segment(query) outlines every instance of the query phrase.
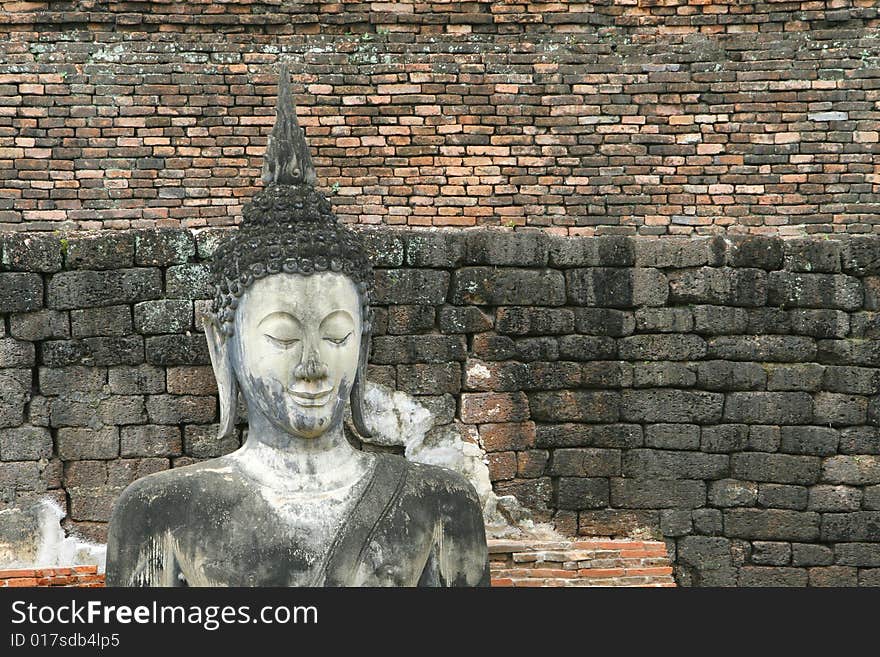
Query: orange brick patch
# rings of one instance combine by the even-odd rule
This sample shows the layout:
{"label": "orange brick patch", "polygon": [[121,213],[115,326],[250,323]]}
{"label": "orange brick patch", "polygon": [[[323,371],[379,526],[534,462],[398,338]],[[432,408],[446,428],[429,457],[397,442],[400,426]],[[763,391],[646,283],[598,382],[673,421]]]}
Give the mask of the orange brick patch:
{"label": "orange brick patch", "polygon": [[493,587],[568,587],[572,586],[591,587],[675,587],[673,572],[664,543],[656,541],[642,541],[626,539],[614,540],[603,539],[541,542],[497,540],[489,540],[490,564]]}
{"label": "orange brick patch", "polygon": [[70,567],[24,569],[0,569],[0,587],[104,587],[104,574],[97,571],[97,565],[81,565]]}

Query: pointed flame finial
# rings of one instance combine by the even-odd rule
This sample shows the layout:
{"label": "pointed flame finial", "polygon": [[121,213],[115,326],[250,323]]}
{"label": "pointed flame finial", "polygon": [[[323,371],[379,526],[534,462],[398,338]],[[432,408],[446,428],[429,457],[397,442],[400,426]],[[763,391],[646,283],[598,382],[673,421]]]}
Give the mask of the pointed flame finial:
{"label": "pointed flame finial", "polygon": [[314,185],[317,179],[310,153],[302,128],[298,125],[289,76],[287,64],[283,62],[280,66],[275,124],[269,137],[262,170],[262,180],[264,184],[295,185]]}

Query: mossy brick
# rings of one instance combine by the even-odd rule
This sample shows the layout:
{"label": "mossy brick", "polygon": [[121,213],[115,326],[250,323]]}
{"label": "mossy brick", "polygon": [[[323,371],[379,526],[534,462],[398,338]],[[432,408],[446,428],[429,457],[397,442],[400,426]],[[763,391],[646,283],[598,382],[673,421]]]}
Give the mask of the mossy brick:
{"label": "mossy brick", "polygon": [[555,391],[534,393],[529,395],[529,405],[532,418],[539,421],[552,422],[584,422],[605,423],[618,421],[620,413],[620,396],[617,392],[609,391],[561,390]]}
{"label": "mossy brick", "polygon": [[74,340],[48,341],[41,344],[41,365],[52,367],[79,365],[94,367],[104,367],[116,365],[135,365],[143,362],[144,358],[143,338],[139,336],[127,336],[123,337],[93,337]]}
{"label": "mossy brick", "polygon": [[697,334],[706,335],[733,335],[746,333],[748,325],[748,312],[745,308],[713,305],[693,305],[690,309],[693,316],[693,329]]}
{"label": "mossy brick", "polygon": [[64,254],[64,269],[99,270],[109,270],[132,267],[134,263],[135,244],[133,234],[126,231],[103,231],[100,232],[80,234],[72,233],[67,236],[66,247]]}
{"label": "mossy brick", "polygon": [[556,308],[502,307],[496,310],[495,328],[498,333],[512,335],[527,335],[534,336],[573,333],[575,324],[573,310]]}
{"label": "mossy brick", "polygon": [[788,565],[791,560],[791,544],[786,542],[772,541],[756,541],[752,542],[751,563],[758,565],[783,566]]}
{"label": "mossy brick", "polygon": [[43,307],[43,279],[38,273],[27,273],[11,272],[9,273],[0,273],[0,313],[4,314],[34,311]]}
{"label": "mossy brick", "polygon": [[435,327],[436,312],[434,307],[429,305],[396,305],[387,307],[387,334],[394,335],[403,335],[433,331]]}
{"label": "mossy brick", "polygon": [[842,265],[841,260],[842,242],[833,240],[820,240],[813,238],[783,240],[785,266],[786,270],[794,272],[837,273],[841,271]]}
{"label": "mossy brick", "polygon": [[157,268],[134,268],[109,271],[67,271],[52,275],[48,287],[48,307],[61,310],[66,310],[102,306],[109,306],[159,298],[162,294],[162,272]]}
{"label": "mossy brick", "polygon": [[643,333],[690,333],[693,328],[693,316],[690,308],[666,308],[647,307],[637,309],[635,312],[636,330]]}
{"label": "mossy brick", "polygon": [[[170,299],[185,299],[189,300],[202,299],[212,299],[214,295],[214,289],[211,280],[210,267],[206,264],[183,264],[167,267],[165,281],[165,296]],[[134,299],[130,301],[139,301],[142,299]]]}
{"label": "mossy brick", "polygon": [[846,542],[833,545],[834,557],[834,563],[841,565],[864,567],[880,567],[880,543],[856,542]]}
{"label": "mossy brick", "polygon": [[134,232],[135,264],[139,266],[164,266],[187,263],[196,256],[196,245],[194,236],[190,231],[183,229],[157,228],[159,229],[145,229]]}
{"label": "mossy brick", "polygon": [[358,233],[371,265],[375,267],[401,267],[404,262],[404,231],[379,230],[371,229],[360,229]]}
{"label": "mossy brick", "polygon": [[452,277],[450,295],[451,303],[459,305],[516,305],[559,306],[565,304],[565,280],[561,272],[547,269],[537,270],[506,268],[474,267],[465,267],[455,271]]}
{"label": "mossy brick", "polygon": [[658,480],[675,479],[696,479],[713,480],[727,476],[729,469],[729,459],[727,455],[675,450],[631,449],[623,455],[623,476],[638,479],[654,479]]}
{"label": "mossy brick", "polygon": [[624,421],[642,422],[691,423],[716,423],[720,420],[724,403],[724,396],[719,393],[670,389],[623,390],[621,394],[621,416]]}
{"label": "mossy brick", "polygon": [[151,365],[162,366],[193,365],[210,365],[210,358],[205,337],[201,334],[185,335],[172,334],[149,337],[145,339],[145,352],[146,362]]}
{"label": "mossy brick", "polygon": [[802,392],[731,392],[726,394],[724,409],[724,419],[729,422],[751,424],[809,424],[813,418],[813,400],[809,394]]}
{"label": "mossy brick", "polygon": [[439,308],[439,327],[441,332],[445,334],[464,333],[478,333],[492,330],[494,323],[493,317],[477,308],[472,306],[447,306]]}
{"label": "mossy brick", "polygon": [[880,455],[836,455],[824,459],[822,463],[822,481],[836,484],[859,485],[857,486],[880,484]]}
{"label": "mossy brick", "polygon": [[817,338],[845,338],[849,333],[850,327],[849,316],[846,312],[838,310],[792,310],[789,314],[791,330],[795,334],[811,336]]}
{"label": "mossy brick", "polygon": [[549,244],[548,234],[539,230],[507,231],[493,230],[465,232],[465,263],[471,265],[488,265],[538,267],[543,267],[548,264]]}
{"label": "mossy brick", "polygon": [[63,240],[59,235],[29,233],[17,234],[8,233],[0,235],[0,271],[13,271],[50,273],[62,270],[63,255]]}
{"label": "mossy brick", "polygon": [[557,482],[555,500],[557,508],[565,510],[597,509],[606,508],[609,504],[609,480],[604,478],[568,477],[560,477]]}
{"label": "mossy brick", "polygon": [[541,336],[543,337],[534,337],[520,338],[515,340],[516,348],[516,359],[523,362],[546,361],[554,361],[560,358],[559,343],[554,337]]}
{"label": "mossy brick", "polygon": [[673,361],[700,360],[706,355],[706,343],[701,337],[694,335],[660,334],[646,334],[630,336],[618,340],[618,355],[621,360],[640,361],[648,360],[655,361]]}
{"label": "mossy brick", "polygon": [[720,424],[702,427],[700,447],[703,452],[714,453],[729,453],[742,451],[746,449],[748,445],[749,426],[744,424]]}
{"label": "mossy brick", "polygon": [[843,454],[853,455],[864,454],[880,454],[880,428],[873,426],[856,426],[852,427],[840,427],[839,451]]}
{"label": "mossy brick", "polygon": [[807,571],[801,568],[787,567],[755,566],[745,566],[739,570],[738,586],[743,587],[806,587],[809,580]]}
{"label": "mossy brick", "polygon": [[559,350],[559,359],[573,361],[588,361],[616,359],[618,351],[617,342],[614,338],[603,336],[581,335],[566,335],[560,337],[557,342]]}
{"label": "mossy brick", "polygon": [[695,385],[697,379],[694,367],[690,364],[684,363],[662,362],[637,362],[632,364],[632,387],[637,388],[687,388]]}
{"label": "mossy brick", "polygon": [[758,268],[768,270],[776,270],[782,268],[784,257],[784,241],[776,237],[754,236],[741,237],[732,236],[726,250],[726,262],[730,267],[745,268]]}
{"label": "mossy brick", "polygon": [[595,267],[587,269],[570,269],[565,272],[565,276],[568,302],[572,304],[613,308],[633,308],[639,306],[661,306],[667,301],[668,291],[668,283],[666,277],[660,270],[649,268],[617,268]]}
{"label": "mossy brick", "polygon": [[808,509],[813,511],[826,512],[839,512],[856,511],[860,509],[863,495],[862,489],[856,487],[836,485],[819,485],[809,488],[809,494]]}
{"label": "mossy brick", "polygon": [[182,454],[182,445],[181,430],[179,426],[145,425],[127,426],[121,429],[121,441],[120,454],[123,458],[130,457],[165,457],[178,456]]}
{"label": "mossy brick", "polygon": [[705,390],[718,391],[753,390],[761,390],[765,387],[767,375],[764,367],[757,363],[747,362],[733,362],[721,360],[708,360],[697,364],[696,368],[697,378],[697,386]]}
{"label": "mossy brick", "polygon": [[10,335],[21,340],[36,342],[49,339],[61,339],[70,337],[70,323],[68,313],[63,311],[49,310],[44,309],[31,312],[10,314]]}
{"label": "mossy brick", "polygon": [[695,424],[676,424],[655,423],[645,426],[645,447],[668,450],[699,450],[700,444],[700,426]]}
{"label": "mossy brick", "polygon": [[766,387],[768,391],[816,391],[823,387],[825,366],[813,363],[798,364],[764,364],[763,368],[767,375]]}
{"label": "mossy brick", "polygon": [[819,457],[756,452],[745,452],[731,455],[731,474],[736,478],[761,482],[789,484],[812,485],[819,481],[821,462]]}
{"label": "mossy brick", "polygon": [[851,311],[862,307],[864,293],[862,283],[858,278],[842,274],[820,274],[779,271],[769,273],[767,304],[774,306],[788,308],[816,308],[837,309]]}
{"label": "mossy brick", "polygon": [[72,336],[76,338],[107,336],[126,336],[132,333],[131,307],[127,305],[117,305],[96,308],[92,308],[70,311],[70,320]]}
{"label": "mossy brick", "polygon": [[0,429],[0,461],[36,461],[51,458],[53,451],[53,436],[48,428],[26,425],[22,426]]}
{"label": "mossy brick", "polygon": [[841,259],[843,271],[849,273],[860,276],[880,273],[880,239],[873,236],[849,236],[842,244]]}
{"label": "mossy brick", "polygon": [[643,427],[638,424],[597,424],[575,423],[559,423],[557,424],[537,424],[536,429],[536,446],[546,448],[573,447],[588,446],[614,448],[629,448],[641,446],[644,442]]}
{"label": "mossy brick", "polygon": [[465,236],[461,233],[445,231],[441,232],[430,232],[418,230],[414,230],[405,232],[404,237],[406,244],[406,265],[413,267],[442,268],[454,268],[460,266],[464,261],[466,251]]}
{"label": "mossy brick", "polygon": [[710,505],[721,508],[740,507],[751,507],[755,505],[758,495],[758,484],[753,482],[734,479],[720,479],[708,482],[708,501]]}
{"label": "mossy brick", "polygon": [[725,533],[728,537],[772,541],[815,541],[819,538],[820,514],[813,512],[804,512],[775,509],[751,509],[735,508],[724,510]]}
{"label": "mossy brick", "polygon": [[188,332],[192,327],[193,309],[191,301],[183,299],[163,299],[161,300],[147,301],[135,304],[133,308],[135,330],[139,333],[146,334],[167,334]]}
{"label": "mossy brick", "polygon": [[748,307],[757,307],[765,305],[767,297],[767,274],[764,270],[751,268],[747,269],[703,267],[704,268],[679,270],[669,273],[669,303],[676,305],[694,304]]}
{"label": "mossy brick", "polygon": [[444,271],[421,270],[415,269],[375,269],[374,274],[375,285],[372,295],[372,302],[380,305],[391,304],[419,304],[442,305],[446,300],[449,289],[450,274]]}

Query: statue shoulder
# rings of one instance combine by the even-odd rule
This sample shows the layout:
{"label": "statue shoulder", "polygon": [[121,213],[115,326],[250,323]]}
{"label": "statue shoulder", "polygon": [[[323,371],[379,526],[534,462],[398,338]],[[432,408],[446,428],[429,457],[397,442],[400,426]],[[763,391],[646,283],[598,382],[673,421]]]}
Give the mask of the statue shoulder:
{"label": "statue shoulder", "polygon": [[435,465],[409,461],[396,456],[403,462],[403,466],[406,470],[406,487],[409,493],[422,497],[426,496],[434,498],[445,506],[451,506],[459,509],[466,508],[480,509],[479,499],[473,485],[461,474],[451,469]]}

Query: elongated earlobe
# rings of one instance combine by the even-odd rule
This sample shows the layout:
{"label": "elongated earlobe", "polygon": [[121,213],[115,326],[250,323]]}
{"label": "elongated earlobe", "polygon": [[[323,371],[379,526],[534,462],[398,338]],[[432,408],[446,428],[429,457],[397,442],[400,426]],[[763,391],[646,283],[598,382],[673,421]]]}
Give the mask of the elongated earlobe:
{"label": "elongated earlobe", "polygon": [[365,331],[362,336],[361,349],[359,359],[358,371],[350,394],[351,410],[353,424],[362,438],[367,438],[371,437],[371,432],[367,426],[364,415],[364,402],[367,364],[369,356],[370,344],[370,332]]}
{"label": "elongated earlobe", "polygon": [[220,424],[217,437],[224,438],[235,435],[235,423],[239,390],[231,362],[229,350],[228,338],[222,331],[216,316],[212,313],[205,313],[203,322],[209,353],[217,384],[220,408]]}

